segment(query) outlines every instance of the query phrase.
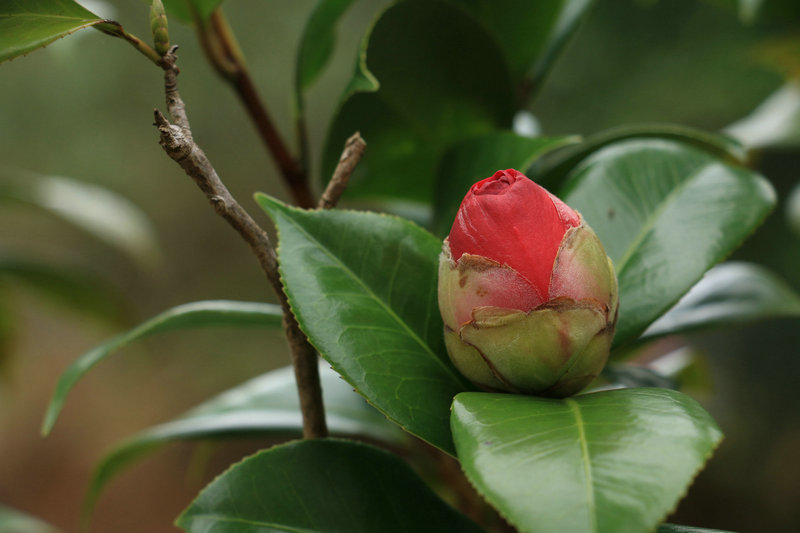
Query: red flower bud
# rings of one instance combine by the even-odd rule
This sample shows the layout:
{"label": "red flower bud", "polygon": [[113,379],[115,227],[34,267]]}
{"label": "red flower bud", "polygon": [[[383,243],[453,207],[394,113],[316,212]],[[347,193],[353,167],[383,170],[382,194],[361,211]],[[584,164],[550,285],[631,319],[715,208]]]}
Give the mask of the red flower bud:
{"label": "red flower bud", "polygon": [[577,213],[557,198],[515,170],[505,170],[474,184],[463,200],[440,259],[439,302],[444,322],[448,352],[455,365],[471,380],[484,388],[558,396],[572,394],[585,386],[599,373],[606,361],[616,321],[617,289],[613,268],[596,236]]}
{"label": "red flower bud", "polygon": [[462,202],[449,236],[450,249],[454,260],[458,261],[464,253],[481,256],[508,265],[524,278],[540,296],[539,303],[547,300],[553,263],[566,230],[580,224],[580,218],[578,214],[544,189],[516,170],[511,169],[497,172],[493,176],[477,182],[472,186]]}

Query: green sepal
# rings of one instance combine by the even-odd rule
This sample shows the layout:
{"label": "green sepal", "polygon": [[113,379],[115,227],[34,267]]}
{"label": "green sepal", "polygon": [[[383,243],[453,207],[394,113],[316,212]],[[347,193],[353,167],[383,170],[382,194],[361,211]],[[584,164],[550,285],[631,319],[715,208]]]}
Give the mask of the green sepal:
{"label": "green sepal", "polygon": [[[578,392],[599,374],[606,362],[610,346],[606,310],[592,301],[578,302],[566,299],[557,299],[528,313],[519,311],[493,308],[479,308],[474,311],[474,320],[461,328],[458,335],[463,343],[477,351],[497,380],[503,383],[502,391],[563,397]],[[570,376],[566,382],[560,381],[564,375]],[[456,358],[461,354],[461,350],[456,353]]]}

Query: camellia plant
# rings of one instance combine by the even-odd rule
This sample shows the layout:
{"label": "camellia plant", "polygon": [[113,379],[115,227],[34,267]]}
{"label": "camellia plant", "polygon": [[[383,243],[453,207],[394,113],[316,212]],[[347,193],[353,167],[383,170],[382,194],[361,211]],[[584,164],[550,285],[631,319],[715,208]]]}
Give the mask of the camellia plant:
{"label": "camellia plant", "polygon": [[[152,45],[115,22],[98,17],[73,0],[0,1],[0,61],[23,55],[84,27],[128,42],[163,72],[166,110],[155,112],[154,141],[199,187],[213,207],[250,246],[279,302],[201,301],[170,309],[80,356],[62,375],[44,418],[43,434],[51,432],[72,388],[95,365],[125,345],[166,331],[223,324],[284,328],[293,365],[258,377],[116,447],[98,466],[87,497],[89,513],[104,485],[146,451],[173,441],[260,433],[286,437],[286,442],[242,459],[204,488],[175,521],[184,531],[221,532],[278,531],[375,531],[678,532],[703,530],[664,523],[722,440],[721,429],[697,401],[672,386],[679,379],[631,361],[639,349],[664,336],[770,314],[799,314],[769,297],[785,289],[772,276],[740,264],[712,270],[757,227],[776,203],[771,184],[744,165],[743,148],[730,138],[672,125],[621,128],[588,138],[533,136],[512,129],[592,3],[586,0],[399,0],[383,6],[364,36],[354,61],[357,67],[328,129],[318,183],[310,179],[305,97],[328,62],[336,27],[352,0],[317,0],[300,40],[293,100],[299,144],[294,154],[272,124],[217,0],[151,1]],[[210,62],[240,98],[280,171],[295,205],[258,192],[255,199],[277,229],[277,246],[229,191],[194,136],[189,120],[192,104],[180,97],[176,45],[170,41],[169,25],[180,22],[192,25]],[[441,462],[456,461],[468,481],[423,471],[431,453]],[[394,214],[410,201],[426,213],[415,222]],[[373,211],[337,209],[340,199],[378,206]],[[744,281],[762,289],[744,300],[732,291]],[[741,304],[721,311],[718,303],[731,300]]]}

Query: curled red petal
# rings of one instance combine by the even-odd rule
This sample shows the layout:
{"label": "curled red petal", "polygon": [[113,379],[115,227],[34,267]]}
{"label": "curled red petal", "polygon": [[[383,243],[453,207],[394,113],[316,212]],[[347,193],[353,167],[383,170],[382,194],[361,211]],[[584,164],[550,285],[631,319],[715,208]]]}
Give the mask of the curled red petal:
{"label": "curled red petal", "polygon": [[465,253],[481,256],[509,266],[529,281],[541,295],[547,298],[553,264],[561,242],[567,229],[580,224],[580,217],[576,212],[516,170],[509,169],[497,172],[492,176],[474,184],[463,200],[450,233],[449,240],[453,257],[456,261]]}

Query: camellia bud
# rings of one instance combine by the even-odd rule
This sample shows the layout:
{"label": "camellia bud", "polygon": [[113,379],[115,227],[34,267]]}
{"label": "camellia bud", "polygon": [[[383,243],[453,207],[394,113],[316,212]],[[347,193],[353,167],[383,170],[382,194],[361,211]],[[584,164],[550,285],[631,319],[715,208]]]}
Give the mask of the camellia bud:
{"label": "camellia bud", "polygon": [[154,46],[157,53],[162,57],[169,50],[170,46],[169,42],[168,25],[165,9],[161,0],[151,0],[150,13],[150,24],[154,42]]}
{"label": "camellia bud", "polygon": [[472,382],[484,389],[560,397],[571,395],[586,387],[601,371],[607,360],[616,324],[618,303],[617,282],[613,267],[598,238],[577,212],[517,171],[508,169],[474,184],[463,200],[440,257],[438,295],[448,353],[455,366]]}

